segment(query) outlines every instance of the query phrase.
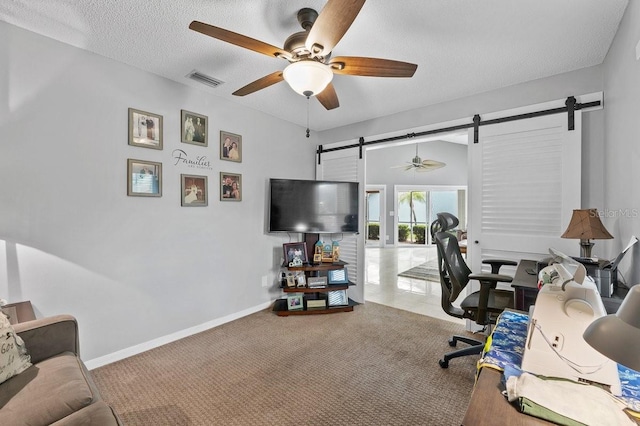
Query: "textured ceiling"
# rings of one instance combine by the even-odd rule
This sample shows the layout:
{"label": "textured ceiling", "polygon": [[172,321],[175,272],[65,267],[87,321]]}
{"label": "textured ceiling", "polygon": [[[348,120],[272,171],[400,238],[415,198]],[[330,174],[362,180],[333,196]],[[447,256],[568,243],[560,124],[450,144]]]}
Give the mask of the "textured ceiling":
{"label": "textured ceiling", "polygon": [[[602,63],[617,30],[628,0],[413,0],[394,1],[369,0],[333,52],[333,56],[368,56],[416,63],[418,67],[414,77],[405,79],[336,75],[333,82],[340,101],[340,108],[328,112],[313,98],[309,104],[310,124],[313,130],[324,130],[487,91]],[[244,97],[231,96],[232,92],[263,76],[286,67],[286,60],[268,57],[203,35],[188,29],[191,20],[198,20],[278,46],[291,34],[301,30],[296,18],[298,9],[308,7],[321,11],[325,0],[153,0],[149,2],[118,0],[4,0],[0,6],[0,20],[145,70],[303,126],[307,126],[307,100],[294,92],[283,82]],[[214,90],[185,77],[194,69],[226,82]]]}

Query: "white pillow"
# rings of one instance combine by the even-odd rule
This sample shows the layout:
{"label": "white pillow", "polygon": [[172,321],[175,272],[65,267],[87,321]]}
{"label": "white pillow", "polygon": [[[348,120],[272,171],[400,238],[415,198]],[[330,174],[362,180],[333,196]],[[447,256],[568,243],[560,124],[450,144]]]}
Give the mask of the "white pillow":
{"label": "white pillow", "polygon": [[29,368],[32,364],[23,341],[20,337],[16,335],[14,330],[8,318],[4,314],[0,312],[0,383],[1,383]]}

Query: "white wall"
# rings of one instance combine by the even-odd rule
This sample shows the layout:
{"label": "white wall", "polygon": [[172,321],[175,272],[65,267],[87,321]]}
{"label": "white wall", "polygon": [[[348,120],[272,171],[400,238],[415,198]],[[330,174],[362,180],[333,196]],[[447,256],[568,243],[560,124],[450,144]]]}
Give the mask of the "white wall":
{"label": "white wall", "polygon": [[443,168],[427,172],[404,171],[404,169],[391,167],[408,163],[415,155],[415,143],[376,149],[369,149],[366,153],[366,185],[384,185],[386,189],[386,211],[380,213],[386,217],[386,225],[387,244],[395,244],[397,232],[394,228],[394,218],[389,215],[390,210],[395,212],[394,197],[394,185],[444,185],[467,186],[467,145],[437,140],[428,142],[420,143],[418,149],[418,154],[423,160],[431,159],[443,162],[447,165]]}
{"label": "white wall", "polygon": [[[67,313],[78,317],[83,358],[90,360],[221,319],[264,307],[281,293],[275,286],[283,243],[288,237],[267,235],[264,223],[268,177],[314,178],[315,140],[305,138],[304,129],[191,88],[0,22],[0,297],[13,301],[31,300],[38,317]],[[163,193],[161,199],[126,196],[126,164],[129,157],[163,163]],[[164,116],[164,149],[160,151],[127,145],[128,107],[154,112]],[[209,117],[209,144],[208,148],[180,143],[180,109],[201,113]],[[209,176],[209,207],[187,208],[180,206],[180,173]],[[219,160],[219,130],[243,135],[243,160],[241,164]],[[219,202],[219,172],[242,173],[242,202]],[[211,168],[200,169],[174,164],[172,150],[182,148],[190,158],[206,156]]]}
{"label": "white wall", "polygon": [[[631,235],[640,236],[640,144],[640,129],[639,125],[640,111],[638,104],[640,100],[640,60],[636,59],[637,49],[640,42],[640,1],[630,1],[613,43],[604,62],[605,116],[605,128],[603,140],[605,147],[603,154],[605,161],[604,188],[606,211],[602,221],[615,239],[607,241],[597,241],[595,247],[602,244],[607,247],[610,256],[620,251],[628,242]],[[621,268],[628,284],[633,285],[640,283],[640,248],[637,244],[630,257],[628,254],[621,264]]]}

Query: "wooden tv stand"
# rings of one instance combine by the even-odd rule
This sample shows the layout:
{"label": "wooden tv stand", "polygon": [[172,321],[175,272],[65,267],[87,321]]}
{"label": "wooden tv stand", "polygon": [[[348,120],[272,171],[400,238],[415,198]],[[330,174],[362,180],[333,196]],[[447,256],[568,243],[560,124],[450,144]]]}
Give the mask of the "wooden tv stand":
{"label": "wooden tv stand", "polygon": [[[303,309],[295,310],[288,310],[287,298],[275,300],[273,307],[273,311],[279,316],[300,315],[305,315],[328,314],[342,312],[351,312],[358,303],[348,298],[348,305],[322,308],[307,308],[306,301]],[[302,293],[306,296],[307,294],[312,295],[317,299],[322,298],[327,292],[338,290],[347,290],[350,284],[329,284],[325,287],[316,288],[302,287],[283,287],[282,289],[285,294],[290,293]],[[322,263],[314,265],[306,265],[295,267],[286,267],[290,271],[303,271],[307,277],[312,276],[317,276],[320,271],[338,270],[344,268],[347,262],[339,262],[330,263]]]}

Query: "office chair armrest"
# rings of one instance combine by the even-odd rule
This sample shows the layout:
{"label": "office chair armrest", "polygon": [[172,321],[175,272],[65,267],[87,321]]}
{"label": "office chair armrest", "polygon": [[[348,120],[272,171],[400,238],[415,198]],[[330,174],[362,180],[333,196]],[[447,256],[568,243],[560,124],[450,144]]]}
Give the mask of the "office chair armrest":
{"label": "office chair armrest", "polygon": [[506,265],[507,266],[517,266],[518,263],[514,261],[510,260],[498,259],[486,259],[482,261],[483,264],[487,264],[491,266],[491,273],[494,274],[498,274],[501,267]]}
{"label": "office chair armrest", "polygon": [[482,273],[478,274],[470,274],[468,278],[479,281],[481,285],[478,303],[478,309],[475,323],[482,325],[486,325],[490,323],[490,320],[488,310],[489,297],[492,290],[496,288],[498,282],[512,282],[513,277],[499,274],[493,274]]}
{"label": "office chair armrest", "polygon": [[488,273],[480,273],[476,274],[470,274],[468,279],[478,280],[482,284],[487,283],[508,282],[512,282],[513,278],[510,276],[500,274]]}

